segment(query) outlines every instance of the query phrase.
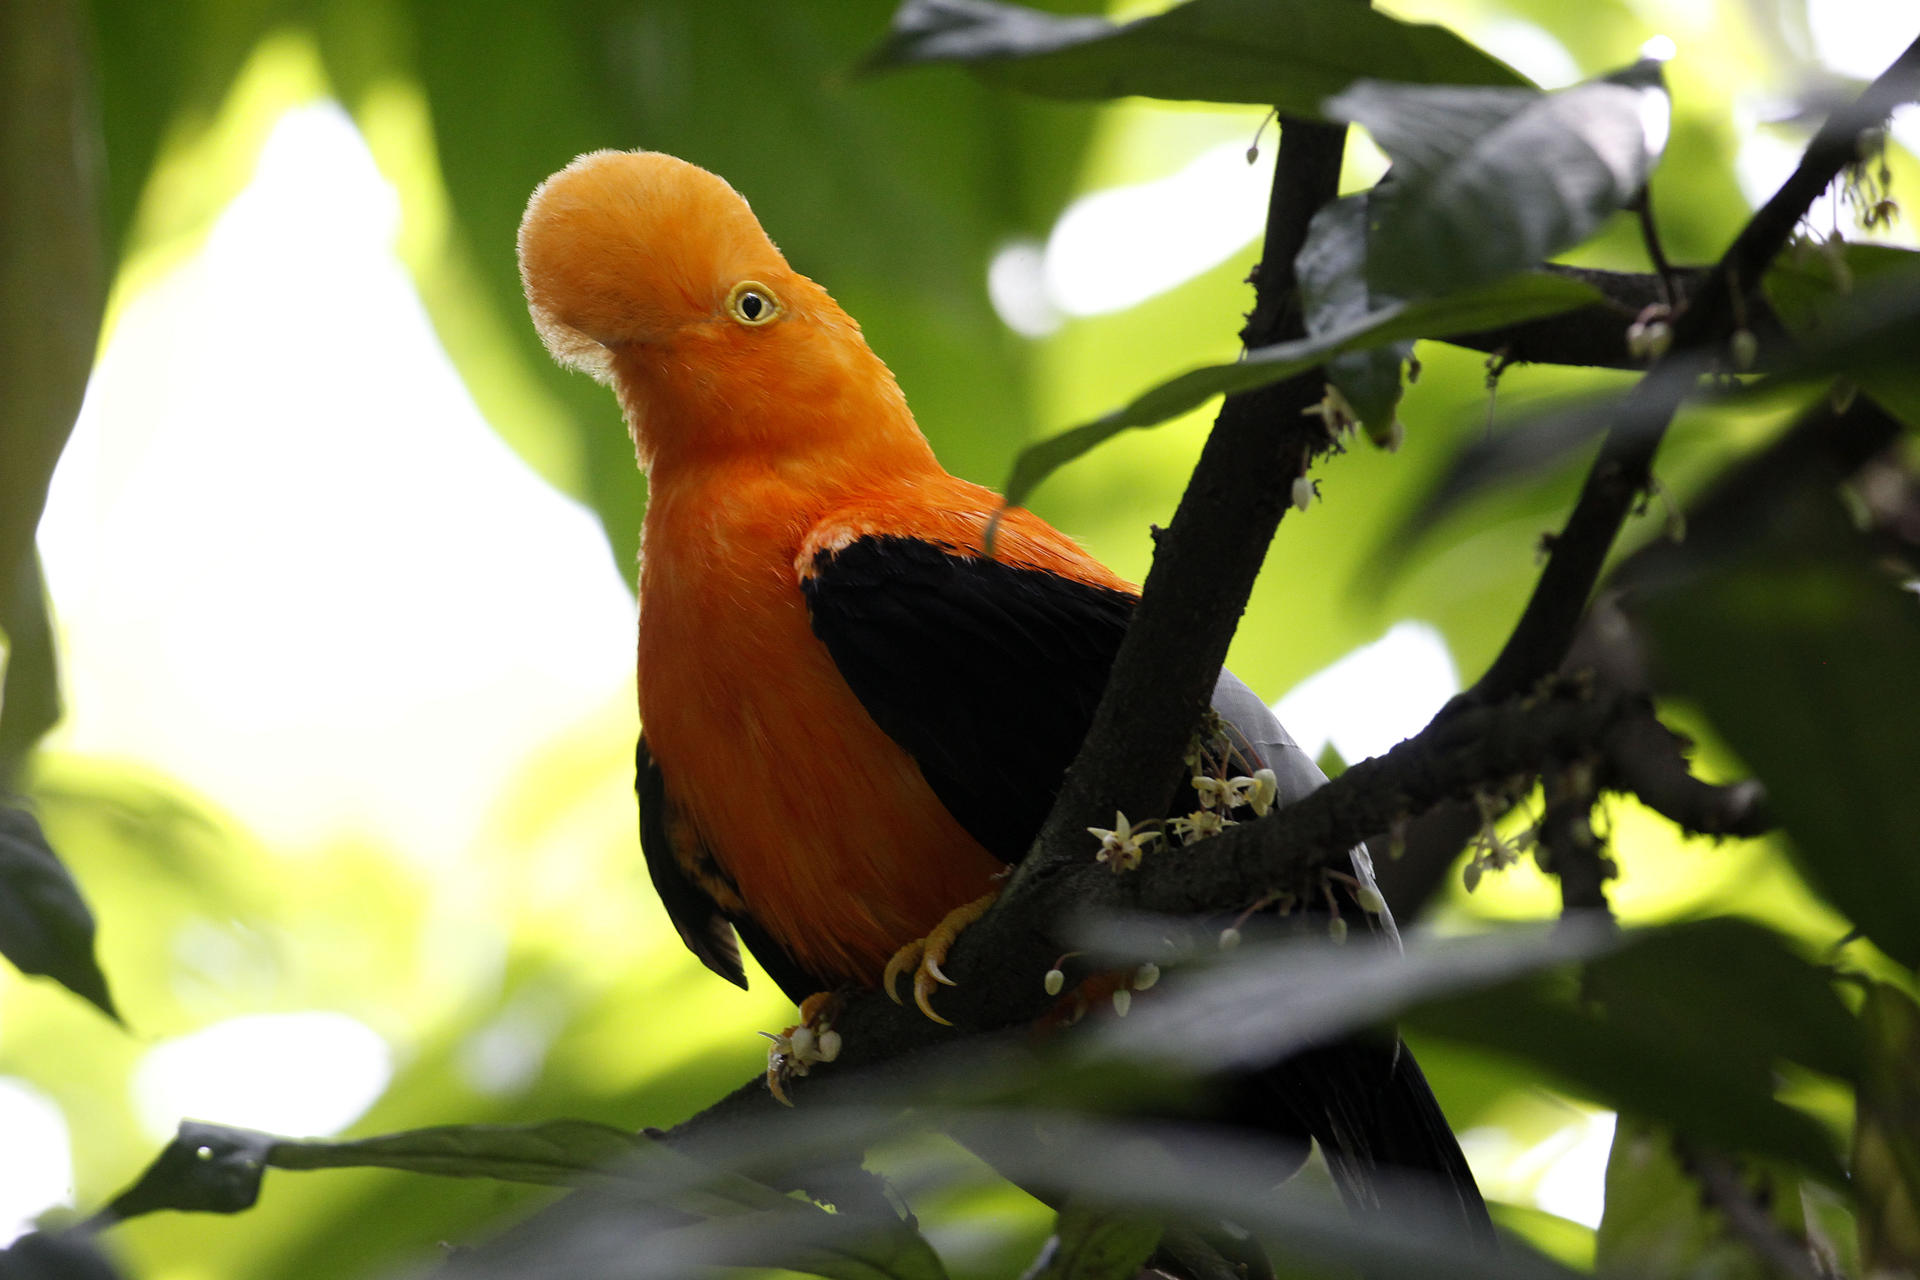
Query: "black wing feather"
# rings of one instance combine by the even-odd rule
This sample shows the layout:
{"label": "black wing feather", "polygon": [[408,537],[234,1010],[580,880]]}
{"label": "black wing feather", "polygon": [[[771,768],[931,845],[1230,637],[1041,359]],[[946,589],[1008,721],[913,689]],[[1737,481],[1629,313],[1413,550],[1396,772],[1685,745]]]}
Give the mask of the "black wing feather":
{"label": "black wing feather", "polygon": [[865,537],[835,552],[821,552],[802,581],[814,632],[875,722],[916,760],[934,793],[967,831],[992,853],[1012,863],[1023,856],[1046,815],[1087,728],[1134,607],[1133,596],[1036,570],[950,552],[927,542],[897,537]]}
{"label": "black wing feather", "polygon": [[[1012,863],[1022,857],[1043,822],[1089,725],[1135,605],[1134,597],[1040,571],[955,553],[912,538],[870,536],[816,556],[802,582],[814,631],[873,720],[916,760],[933,791],[964,828],[990,851]],[[1318,1047],[1223,1083],[1232,1117],[1294,1141],[1309,1135],[1321,1144],[1344,1195],[1360,1210],[1391,1209],[1399,1194],[1392,1169],[1434,1175],[1450,1188],[1464,1234],[1482,1241],[1493,1237],[1487,1211],[1453,1134],[1409,1051],[1394,1037],[1361,1036]],[[1258,766],[1276,769],[1282,802],[1299,798],[1325,779],[1260,701],[1224,671],[1214,697],[1222,712],[1238,720],[1235,745]]]}
{"label": "black wing feather", "polygon": [[742,940],[788,998],[798,1002],[829,985],[809,974],[744,911],[725,911],[703,882],[717,887],[728,898],[737,898],[730,881],[688,826],[679,822],[663,772],[641,736],[636,749],[636,792],[639,800],[642,849],[657,893],[685,944],[710,970],[745,990],[748,984],[738,950]]}

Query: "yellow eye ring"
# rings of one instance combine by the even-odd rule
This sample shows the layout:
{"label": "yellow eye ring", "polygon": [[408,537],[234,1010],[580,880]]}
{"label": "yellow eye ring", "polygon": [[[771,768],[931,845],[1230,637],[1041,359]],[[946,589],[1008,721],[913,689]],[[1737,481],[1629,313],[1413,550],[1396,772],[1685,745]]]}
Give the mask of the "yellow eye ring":
{"label": "yellow eye ring", "polygon": [[744,280],[734,285],[726,297],[725,306],[729,315],[738,322],[751,327],[765,326],[777,318],[785,311],[777,296],[766,284],[752,280]]}

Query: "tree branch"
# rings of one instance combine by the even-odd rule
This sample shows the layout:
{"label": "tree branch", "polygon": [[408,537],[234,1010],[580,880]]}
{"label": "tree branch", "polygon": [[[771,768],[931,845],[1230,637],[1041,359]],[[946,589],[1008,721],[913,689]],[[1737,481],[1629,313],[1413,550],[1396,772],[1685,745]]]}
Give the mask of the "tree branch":
{"label": "tree branch", "polygon": [[[1629,350],[1626,336],[1630,323],[1648,307],[1664,301],[1658,275],[1618,272],[1547,263],[1540,268],[1543,273],[1583,282],[1606,296],[1603,302],[1501,328],[1454,335],[1436,341],[1477,351],[1502,354],[1511,362],[1634,370],[1646,368],[1646,358]],[[1786,363],[1794,350],[1792,341],[1763,297],[1754,297],[1746,317],[1757,342],[1754,370],[1763,372]],[[1693,267],[1674,270],[1674,286],[1680,308],[1697,295],[1709,276],[1709,268]]]}
{"label": "tree branch", "polygon": [[[1203,713],[1266,550],[1290,501],[1292,482],[1329,442],[1319,420],[1302,415],[1323,396],[1323,376],[1316,370],[1280,383],[1226,399],[1170,526],[1157,542],[1152,568],[1088,734],[1033,849],[1017,870],[1007,895],[1015,898],[1082,856],[1088,825],[1109,823],[1117,810],[1140,818],[1164,815],[1177,791],[1183,752]],[[1283,125],[1261,264],[1255,269],[1256,304],[1241,337],[1250,347],[1304,334],[1292,268],[1313,213],[1336,195],[1346,126],[1288,120]]]}
{"label": "tree branch", "polygon": [[[1148,856],[1133,873],[1117,875],[1092,858],[1092,843],[1082,832],[1072,863],[1017,897],[1010,896],[960,937],[945,968],[958,984],[941,992],[940,1009],[957,1025],[945,1028],[871,990],[847,994],[833,1023],[844,1039],[839,1059],[787,1088],[801,1104],[858,1071],[862,1096],[869,1096],[918,1051],[954,1043],[963,1036],[1031,1023],[1054,1005],[1040,979],[1076,942],[1072,922],[1090,912],[1139,912],[1180,915],[1234,912],[1275,890],[1316,890],[1322,868],[1343,866],[1353,843],[1430,809],[1547,769],[1601,758],[1613,734],[1649,713],[1640,697],[1592,693],[1585,683],[1568,680],[1498,706],[1470,707],[1436,722],[1383,756],[1356,763],[1338,778],[1265,819],[1244,823],[1197,844]],[[661,1136],[674,1145],[696,1150],[704,1135],[746,1116],[774,1124],[783,1111],[758,1078]]]}
{"label": "tree branch", "polygon": [[1559,666],[1567,653],[1607,555],[1630,508],[1649,483],[1653,457],[1676,410],[1695,385],[1705,353],[1717,349],[1741,322],[1766,270],[1812,202],[1856,156],[1856,136],[1920,90],[1920,41],[1916,41],[1852,104],[1835,112],[1811,141],[1793,175],[1751,219],[1674,322],[1672,350],[1625,396],[1564,529],[1554,540],[1549,561],[1506,645],[1481,679],[1455,701],[1496,701],[1526,688]]}

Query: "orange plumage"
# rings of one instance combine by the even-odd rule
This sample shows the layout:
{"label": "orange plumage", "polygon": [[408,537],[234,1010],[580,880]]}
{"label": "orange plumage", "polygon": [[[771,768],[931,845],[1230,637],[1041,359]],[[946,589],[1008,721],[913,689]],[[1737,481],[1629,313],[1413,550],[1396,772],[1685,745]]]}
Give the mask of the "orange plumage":
{"label": "orange plumage", "polygon": [[[714,971],[743,983],[735,932],[794,999],[839,983],[875,984],[889,956],[989,890],[995,873],[1024,854],[1086,729],[1132,611],[1134,590],[1039,518],[1008,512],[990,560],[981,541],[998,496],[940,468],[891,375],[823,289],[790,269],[739,195],[718,177],[664,154],[599,152],[582,157],[535,192],[520,233],[521,269],[535,323],[554,356],[614,385],[650,485],[640,576],[641,841],[657,888],[686,944]],[[1310,1136],[1327,1147],[1334,1174],[1356,1205],[1387,1203],[1371,1172],[1383,1163],[1440,1178],[1464,1232],[1489,1239],[1492,1229],[1468,1168],[1413,1059],[1394,1039],[1358,1038],[1313,1049],[1221,1084],[1244,1122],[1298,1146]],[[1236,727],[1236,758],[1290,801],[1320,783],[1320,772],[1248,689],[1222,672],[1214,705]],[[914,985],[923,1010],[938,973],[923,962]]]}
{"label": "orange plumage", "polygon": [[[537,327],[555,356],[613,383],[650,483],[640,574],[639,692],[643,732],[676,804],[737,889],[741,905],[805,970],[823,980],[874,983],[888,957],[956,906],[986,892],[1001,863],[954,821],[908,754],[873,722],[812,630],[796,578],[815,555],[872,533],[912,537],[965,556],[982,556],[982,533],[998,497],[941,469],[889,371],[826,291],[788,267],[737,192],[712,174],[664,154],[599,152],[581,158],[536,191],[519,236],[523,274]],[[1130,587],[1041,520],[1016,510],[1000,525],[998,559],[1121,592]],[[780,311],[775,323],[750,324],[728,310],[728,295],[745,280],[763,285]]]}

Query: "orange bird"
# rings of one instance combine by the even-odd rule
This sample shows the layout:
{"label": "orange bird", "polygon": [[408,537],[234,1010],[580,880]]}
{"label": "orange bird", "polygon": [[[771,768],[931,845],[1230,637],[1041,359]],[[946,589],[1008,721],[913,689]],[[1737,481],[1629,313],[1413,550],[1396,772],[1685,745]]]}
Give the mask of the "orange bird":
{"label": "orange bird", "polygon": [[[639,786],[643,847],[656,888],[686,944],[714,972],[744,987],[736,934],[792,999],[848,983],[873,987],[896,955],[914,968],[916,1000],[926,1010],[951,933],[990,902],[997,875],[1026,852],[1090,723],[1137,592],[1038,516],[1007,510],[989,557],[982,537],[1000,497],[941,468],[890,372],[827,292],[789,266],[740,195],[719,177],[663,153],[602,151],[582,156],[535,191],[518,235],[522,277],[535,326],[556,359],[613,386],[650,484],[639,575]],[[1240,1094],[1271,1111],[1269,1128],[1319,1138],[1352,1196],[1377,1162],[1439,1173],[1451,1183],[1471,1230],[1484,1233],[1485,1209],[1443,1117],[1404,1047],[1354,1042],[1304,1054]],[[1324,780],[1257,698],[1224,672],[1215,699],[1288,800]]]}

